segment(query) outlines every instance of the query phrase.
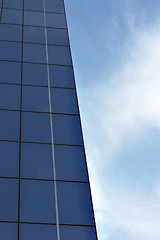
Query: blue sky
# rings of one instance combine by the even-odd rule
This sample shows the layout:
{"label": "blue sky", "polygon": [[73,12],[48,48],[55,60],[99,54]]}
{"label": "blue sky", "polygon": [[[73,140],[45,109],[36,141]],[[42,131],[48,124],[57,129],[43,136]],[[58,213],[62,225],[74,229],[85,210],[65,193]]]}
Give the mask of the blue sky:
{"label": "blue sky", "polygon": [[160,175],[159,171],[160,165],[160,63],[160,0],[101,0],[97,1],[85,0],[66,0],[66,7],[72,53],[82,121],[90,178],[98,232],[99,240],[160,240]]}

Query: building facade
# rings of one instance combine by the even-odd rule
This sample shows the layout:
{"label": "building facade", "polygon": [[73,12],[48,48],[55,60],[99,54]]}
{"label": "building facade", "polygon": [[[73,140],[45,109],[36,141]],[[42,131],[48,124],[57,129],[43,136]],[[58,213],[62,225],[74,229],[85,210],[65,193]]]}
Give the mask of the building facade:
{"label": "building facade", "polygon": [[68,36],[64,4],[63,0],[0,0],[1,9],[0,14],[0,239],[9,240],[97,240],[96,230],[91,198],[80,119]]}

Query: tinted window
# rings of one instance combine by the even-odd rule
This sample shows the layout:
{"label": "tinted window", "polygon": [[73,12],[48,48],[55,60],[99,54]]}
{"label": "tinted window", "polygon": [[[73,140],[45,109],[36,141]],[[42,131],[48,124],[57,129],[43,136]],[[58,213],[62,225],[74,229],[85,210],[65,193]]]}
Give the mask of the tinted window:
{"label": "tinted window", "polygon": [[49,64],[54,64],[67,65],[71,65],[72,63],[70,52],[70,51],[69,47],[55,46],[48,46],[49,54]]}
{"label": "tinted window", "polygon": [[16,223],[0,223],[0,238],[4,240],[17,240],[17,230],[18,228]]}
{"label": "tinted window", "polygon": [[19,110],[20,108],[20,86],[4,84],[0,84],[0,108],[2,109],[6,109]]}
{"label": "tinted window", "polygon": [[15,25],[1,24],[0,29],[0,40],[15,41],[21,41],[22,39],[22,26]]}
{"label": "tinted window", "polygon": [[23,46],[24,52],[23,56],[23,60],[26,62],[31,62],[46,63],[46,52],[45,45],[33,44],[28,44],[24,43]]}
{"label": "tinted window", "polygon": [[7,23],[18,24],[22,24],[22,11],[20,10],[7,9],[3,9],[2,19],[2,23]]}
{"label": "tinted window", "polygon": [[9,42],[0,42],[0,60],[5,60],[20,61],[21,59],[21,47],[22,47],[21,43]]}
{"label": "tinted window", "polygon": [[13,62],[4,62],[0,61],[0,68],[1,72],[0,77],[0,82],[9,83],[20,83],[21,81],[21,63]]}
{"label": "tinted window", "polygon": [[37,27],[25,26],[24,27],[24,42],[40,43],[45,43],[45,35],[44,28]]}
{"label": "tinted window", "polygon": [[60,226],[60,232],[61,240],[75,240],[73,239],[80,240],[97,240],[96,236],[96,232],[94,227],[89,227],[73,226]]}

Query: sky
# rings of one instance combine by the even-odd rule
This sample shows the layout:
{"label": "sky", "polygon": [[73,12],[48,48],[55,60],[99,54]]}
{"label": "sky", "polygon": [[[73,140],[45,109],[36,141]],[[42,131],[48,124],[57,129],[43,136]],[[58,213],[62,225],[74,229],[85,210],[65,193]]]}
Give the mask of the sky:
{"label": "sky", "polygon": [[99,240],[160,240],[160,235],[160,131],[160,0],[100,0],[96,1],[90,0],[65,0],[68,25],[79,103],[89,171],[96,222]]}

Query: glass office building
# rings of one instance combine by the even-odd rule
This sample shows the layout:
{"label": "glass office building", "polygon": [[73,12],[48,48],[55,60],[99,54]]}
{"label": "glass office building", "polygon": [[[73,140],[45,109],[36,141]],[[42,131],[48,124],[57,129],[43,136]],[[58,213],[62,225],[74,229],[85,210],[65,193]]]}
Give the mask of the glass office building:
{"label": "glass office building", "polygon": [[63,0],[0,0],[0,115],[0,239],[7,240],[96,240],[97,238],[93,211],[83,141],[72,63],[69,44],[64,5]]}

